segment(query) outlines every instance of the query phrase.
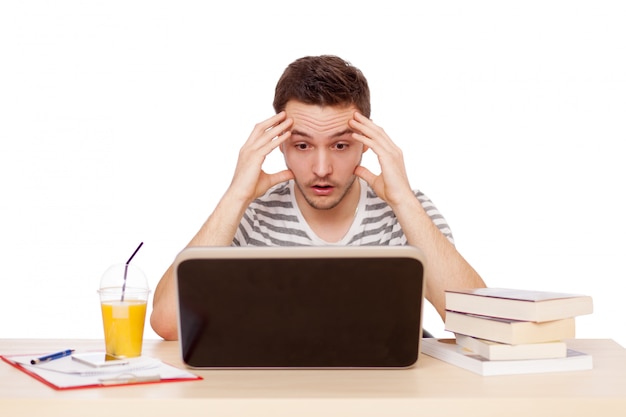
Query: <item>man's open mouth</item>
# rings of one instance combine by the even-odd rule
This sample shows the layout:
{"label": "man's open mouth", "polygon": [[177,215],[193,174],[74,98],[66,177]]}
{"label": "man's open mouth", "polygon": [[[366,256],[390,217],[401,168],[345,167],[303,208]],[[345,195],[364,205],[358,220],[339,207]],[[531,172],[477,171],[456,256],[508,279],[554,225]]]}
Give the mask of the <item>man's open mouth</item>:
{"label": "man's open mouth", "polygon": [[319,184],[318,185],[314,185],[311,187],[314,193],[319,196],[326,196],[333,192],[334,188],[335,187],[331,185]]}

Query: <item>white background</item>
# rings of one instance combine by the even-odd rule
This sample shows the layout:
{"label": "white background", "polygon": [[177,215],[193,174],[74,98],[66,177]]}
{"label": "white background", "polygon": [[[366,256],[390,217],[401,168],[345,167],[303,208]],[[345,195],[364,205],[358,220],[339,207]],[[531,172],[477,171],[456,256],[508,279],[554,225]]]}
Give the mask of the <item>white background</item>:
{"label": "white background", "polygon": [[[145,269],[153,289],[165,269],[206,219],[231,179],[238,151],[255,124],[272,114],[273,87],[286,65],[300,56],[315,54],[338,54],[363,70],[372,89],[372,117],[403,148],[412,186],[425,192],[446,216],[454,231],[458,248],[491,286],[583,293],[594,297],[595,313],[576,319],[579,338],[612,338],[626,346],[623,306],[624,258],[625,248],[624,149],[626,134],[626,3],[619,1],[337,1],[296,2],[292,1],[4,1],[0,5],[0,328],[1,338],[102,338],[96,290],[101,273],[112,263],[125,262],[141,240],[146,243],[132,262]],[[427,309],[426,327],[438,336],[447,334],[433,309]],[[271,154],[265,167],[269,171],[282,169],[281,156]],[[372,154],[364,162],[374,170],[378,168]],[[147,325],[146,337],[157,337]]]}

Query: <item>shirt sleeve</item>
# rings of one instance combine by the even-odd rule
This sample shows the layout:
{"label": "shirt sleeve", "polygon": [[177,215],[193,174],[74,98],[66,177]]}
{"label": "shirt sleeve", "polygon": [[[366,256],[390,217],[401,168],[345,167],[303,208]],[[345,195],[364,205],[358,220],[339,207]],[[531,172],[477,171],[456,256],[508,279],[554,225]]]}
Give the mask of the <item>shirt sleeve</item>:
{"label": "shirt sleeve", "polygon": [[416,197],[420,202],[426,212],[433,222],[449,241],[454,245],[455,243],[452,231],[446,220],[434,204],[425,194],[418,190],[414,191]]}

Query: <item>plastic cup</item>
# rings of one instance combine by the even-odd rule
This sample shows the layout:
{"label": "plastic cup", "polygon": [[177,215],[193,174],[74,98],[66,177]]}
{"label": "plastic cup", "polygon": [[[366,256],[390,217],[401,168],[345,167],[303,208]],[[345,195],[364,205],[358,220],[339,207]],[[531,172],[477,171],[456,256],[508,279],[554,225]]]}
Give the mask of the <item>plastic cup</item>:
{"label": "plastic cup", "polygon": [[145,320],[148,298],[150,292],[145,274],[139,267],[128,264],[117,264],[110,267],[103,275],[101,279],[99,291],[106,349],[106,354],[111,357],[118,358],[128,358],[141,356]]}

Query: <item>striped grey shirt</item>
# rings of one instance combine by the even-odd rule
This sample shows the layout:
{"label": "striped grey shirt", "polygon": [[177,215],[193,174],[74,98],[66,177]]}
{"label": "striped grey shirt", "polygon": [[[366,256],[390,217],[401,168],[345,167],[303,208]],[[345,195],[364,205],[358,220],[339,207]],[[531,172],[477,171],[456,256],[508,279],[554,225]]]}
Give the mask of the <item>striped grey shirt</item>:
{"label": "striped grey shirt", "polygon": [[[254,201],[246,210],[233,241],[233,246],[306,246],[349,245],[362,246],[369,245],[396,246],[407,245],[407,240],[394,213],[385,201],[379,198],[364,180],[358,179],[361,183],[361,194],[354,221],[350,229],[340,241],[331,243],[323,240],[316,235],[306,222],[295,201],[293,180],[276,185],[260,198]],[[430,200],[421,192],[415,189],[414,193],[434,223],[445,236],[454,244],[452,233],[445,219]]]}

